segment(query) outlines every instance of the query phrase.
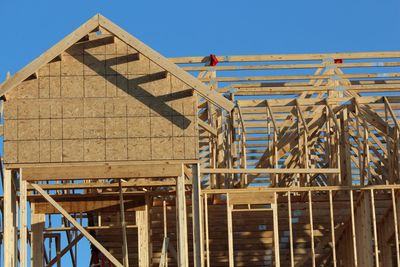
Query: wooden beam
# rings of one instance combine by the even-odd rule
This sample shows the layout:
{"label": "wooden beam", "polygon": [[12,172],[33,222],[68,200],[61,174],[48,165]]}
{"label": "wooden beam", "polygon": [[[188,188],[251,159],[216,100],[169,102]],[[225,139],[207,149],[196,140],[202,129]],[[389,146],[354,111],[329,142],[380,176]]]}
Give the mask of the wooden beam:
{"label": "wooden beam", "polygon": [[374,191],[372,188],[370,191],[370,197],[372,220],[373,231],[374,243],[375,261],[375,266],[380,266],[379,261],[379,250],[378,243],[377,224],[376,220],[375,201]]}
{"label": "wooden beam", "polygon": [[177,231],[178,249],[178,267],[187,267],[189,264],[188,257],[187,222],[186,215],[187,217],[186,208],[185,188],[184,183],[185,178],[184,171],[184,166],[182,166],[181,174],[177,177],[176,192],[176,217],[177,215],[176,222]]}
{"label": "wooden beam", "polygon": [[27,239],[28,233],[27,222],[28,224],[27,215],[27,182],[23,180],[23,174],[21,169],[19,172],[20,195],[20,250],[20,267],[26,267],[27,265]]}
{"label": "wooden beam", "polygon": [[205,194],[203,195],[204,203],[204,213],[205,231],[205,237],[206,255],[206,266],[209,267],[210,267],[210,261],[209,236],[209,228],[208,209],[208,198],[207,194]]}
{"label": "wooden beam", "polygon": [[332,190],[329,190],[329,198],[330,216],[330,223],[331,237],[332,257],[332,261],[333,267],[335,267],[337,266],[336,253],[336,246],[335,227],[334,212],[333,203],[333,199]]}
{"label": "wooden beam", "polygon": [[278,197],[277,193],[274,193],[274,201],[271,205],[271,207],[273,211],[273,231],[274,239],[273,237],[274,243],[274,255],[275,267],[280,267],[280,249],[279,230],[279,224],[278,205]]}
{"label": "wooden beam", "polygon": [[359,265],[365,267],[374,266],[373,253],[373,247],[374,245],[373,240],[373,236],[371,231],[372,227],[371,208],[371,196],[369,192],[364,192],[358,204],[358,207],[355,211],[355,232],[357,248],[357,261]]}
{"label": "wooden beam", "polygon": [[77,237],[70,242],[68,244],[61,252],[52,259],[49,262],[46,266],[46,267],[50,267],[56,263],[57,263],[59,259],[64,256],[67,252],[81,240],[84,236],[81,232]]}
{"label": "wooden beam", "polygon": [[123,267],[123,265],[109,252],[81,225],[66,211],[48,194],[37,184],[31,184],[46,200],[50,203],[72,224],[101,252],[107,259],[117,267]]}
{"label": "wooden beam", "polygon": [[[57,190],[80,189],[115,189],[120,187],[117,182],[110,183],[104,182],[98,181],[100,182],[82,182],[80,181],[76,183],[50,184],[45,184],[41,185],[44,190]],[[122,183],[122,188],[139,187],[171,187],[176,185],[175,179],[169,178],[172,180],[165,180],[161,181],[142,178],[144,179],[133,179]],[[191,185],[191,181],[185,181],[185,185]],[[28,184],[28,190],[33,190],[35,189]]]}
{"label": "wooden beam", "polygon": [[289,237],[290,255],[290,266],[293,267],[295,266],[294,262],[295,262],[294,256],[294,252],[293,235],[293,220],[292,216],[291,197],[291,192],[287,192],[288,210],[289,231]]}
{"label": "wooden beam", "polygon": [[354,199],[353,194],[353,190],[350,190],[349,192],[350,196],[350,200],[351,224],[352,247],[353,253],[353,262],[355,267],[358,267],[357,245],[356,233],[355,218]]}
{"label": "wooden beam", "polygon": [[309,191],[308,194],[308,204],[310,225],[310,229],[311,247],[311,256],[312,266],[315,267],[316,267],[316,260],[314,235],[313,219],[314,221],[313,215],[312,196],[312,191]]}
{"label": "wooden beam", "polygon": [[[112,212],[119,209],[120,205],[120,202],[117,195],[102,195],[97,194],[69,195],[53,195],[52,197],[69,213],[94,212],[100,212],[98,211],[107,212]],[[124,198],[124,207],[126,211],[145,210],[145,202],[143,192],[140,193],[131,195],[127,193]],[[46,214],[60,213],[56,208],[39,196],[35,196],[34,199],[32,195],[28,197],[29,201],[36,204],[36,213],[48,213]]]}
{"label": "wooden beam", "polygon": [[[351,53],[329,53],[307,54],[281,54],[259,55],[235,55],[217,56],[218,62],[245,62],[268,61],[294,61],[317,60],[322,60],[327,58],[336,59],[359,59],[392,58],[400,58],[400,52],[353,52]],[[169,59],[176,64],[187,64],[202,63],[210,61],[207,57],[199,56],[195,57],[173,57]]]}
{"label": "wooden beam", "polygon": [[196,120],[198,121],[198,125],[208,132],[214,136],[217,136],[217,129],[216,129],[200,119]]}
{"label": "wooden beam", "polygon": [[396,203],[397,197],[396,199],[396,194],[394,189],[391,189],[392,202],[393,216],[393,222],[394,230],[395,236],[394,234],[395,242],[396,260],[397,266],[400,266],[400,262],[399,239],[399,233],[398,216],[398,212],[397,207],[398,203]]}
{"label": "wooden beam", "polygon": [[228,259],[229,267],[234,267],[235,265],[234,253],[233,240],[233,227],[232,212],[233,206],[230,202],[230,193],[226,194],[226,200],[227,220],[227,224],[228,244]]}
{"label": "wooden beam", "polygon": [[123,178],[142,178],[155,177],[159,178],[166,177],[175,177],[179,175],[180,171],[180,166],[177,164],[144,164],[140,165],[105,165],[81,166],[47,167],[29,167],[23,168],[24,175],[23,179],[28,181],[47,180],[58,180],[89,179]]}
{"label": "wooden beam", "polygon": [[43,247],[44,237],[43,232],[45,225],[45,214],[36,213],[36,207],[35,203],[31,203],[31,254],[30,252],[31,258],[31,267],[43,267],[44,257],[44,251]]}
{"label": "wooden beam", "polygon": [[120,211],[121,223],[122,237],[122,241],[123,263],[124,267],[129,267],[129,256],[128,247],[127,232],[125,216],[125,212],[123,194],[123,190],[121,184],[121,178],[119,181],[119,193]]}
{"label": "wooden beam", "polygon": [[144,210],[136,211],[136,224],[138,228],[138,250],[139,266],[148,267],[150,266],[150,260],[151,262],[150,253],[150,229],[148,200],[146,200],[146,205]]}
{"label": "wooden beam", "polygon": [[272,168],[267,169],[265,168],[243,169],[236,169],[222,168],[212,169],[206,168],[202,168],[201,171],[202,173],[211,174],[222,174],[226,173],[231,174],[244,174],[242,173],[249,174],[314,174],[319,173],[324,174],[335,173],[339,173],[340,170],[335,168],[316,168],[312,169],[302,168],[290,168],[286,169]]}
{"label": "wooden beam", "polygon": [[17,205],[17,201],[15,187],[13,180],[14,179],[12,171],[8,169],[4,169],[3,190],[4,198],[3,209],[4,231],[3,233],[4,247],[4,266],[17,267],[18,262],[17,249],[17,211],[16,207]]}
{"label": "wooden beam", "polygon": [[202,204],[201,195],[201,183],[200,168],[199,164],[193,164],[192,167],[192,217],[193,223],[192,221],[193,227],[193,251],[194,267],[200,267],[204,266],[204,255],[203,232]]}

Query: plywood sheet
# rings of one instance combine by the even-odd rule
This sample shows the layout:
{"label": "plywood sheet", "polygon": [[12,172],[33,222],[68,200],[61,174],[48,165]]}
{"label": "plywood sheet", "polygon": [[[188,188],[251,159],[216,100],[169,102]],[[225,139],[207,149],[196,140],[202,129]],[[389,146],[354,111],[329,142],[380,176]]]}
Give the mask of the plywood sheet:
{"label": "plywood sheet", "polygon": [[128,160],[150,160],[152,159],[151,154],[151,139],[149,138],[129,138],[128,141]]}
{"label": "plywood sheet", "polygon": [[61,60],[57,58],[40,69],[38,77],[25,81],[10,93],[10,99],[5,103],[4,112],[5,162],[10,163],[36,163],[99,162],[135,160],[152,160],[197,159],[196,101],[191,93],[192,89],[175,77],[166,72],[157,63],[151,61],[117,38],[113,44],[108,40],[101,40],[73,46],[62,54]]}
{"label": "plywood sheet", "polygon": [[106,139],[106,160],[113,161],[122,161],[127,160],[127,139],[113,139],[110,138]]}
{"label": "plywood sheet", "polygon": [[95,161],[93,162],[100,161],[105,161],[106,159],[106,155],[105,150],[106,148],[105,143],[105,139],[85,139],[84,142],[84,160],[87,161]]}

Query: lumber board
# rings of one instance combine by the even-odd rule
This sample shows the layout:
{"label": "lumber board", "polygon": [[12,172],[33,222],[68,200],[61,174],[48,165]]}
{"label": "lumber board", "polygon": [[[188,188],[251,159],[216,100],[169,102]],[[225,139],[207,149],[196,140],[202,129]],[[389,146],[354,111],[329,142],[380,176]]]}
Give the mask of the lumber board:
{"label": "lumber board", "polygon": [[31,167],[23,168],[24,175],[23,179],[28,181],[64,179],[68,180],[79,179],[94,179],[117,178],[131,178],[164,177],[176,177],[181,173],[180,165],[170,165],[147,164],[143,165],[120,165],[86,166],[83,168],[78,166],[60,167]]}

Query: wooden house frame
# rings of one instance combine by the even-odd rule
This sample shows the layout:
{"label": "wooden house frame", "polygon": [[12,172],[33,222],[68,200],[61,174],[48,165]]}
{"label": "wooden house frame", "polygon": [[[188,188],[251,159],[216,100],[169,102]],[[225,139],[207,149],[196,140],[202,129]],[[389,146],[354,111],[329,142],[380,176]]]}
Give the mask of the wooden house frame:
{"label": "wooden house frame", "polygon": [[[13,76],[8,77],[0,86],[5,154],[1,162],[1,175],[3,182],[2,212],[4,223],[1,239],[4,246],[4,266],[61,266],[62,257],[70,257],[73,266],[77,266],[78,253],[74,248],[83,237],[90,241],[92,253],[106,266],[400,266],[400,255],[398,219],[400,208],[400,79],[400,52],[227,56],[214,56],[165,58],[102,16],[98,14]],[[54,240],[56,255],[49,255],[44,240]],[[48,220],[61,214],[62,226],[50,226]],[[60,242],[64,234],[68,244]]]}

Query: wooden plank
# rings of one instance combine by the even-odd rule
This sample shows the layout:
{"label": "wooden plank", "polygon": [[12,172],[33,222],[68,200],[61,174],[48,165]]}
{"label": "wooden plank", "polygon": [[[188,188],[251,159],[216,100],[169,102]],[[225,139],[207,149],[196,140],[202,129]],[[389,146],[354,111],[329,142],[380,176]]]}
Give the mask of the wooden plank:
{"label": "wooden plank", "polygon": [[57,167],[31,167],[23,168],[24,175],[23,179],[28,181],[47,180],[61,180],[66,179],[70,180],[75,179],[95,179],[118,178],[135,178],[158,177],[176,177],[180,172],[180,166],[177,164],[144,164],[142,165],[106,165],[79,167],[81,166]]}
{"label": "wooden plank", "polygon": [[177,215],[176,221],[178,245],[178,267],[184,267],[188,266],[189,262],[188,258],[187,229],[186,206],[185,189],[184,182],[185,178],[184,171],[184,167],[182,164],[181,174],[177,177],[176,192],[176,217]]}
{"label": "wooden plank", "polygon": [[209,267],[210,267],[210,258],[209,237],[209,228],[208,209],[208,198],[207,194],[204,194],[203,199],[204,197],[204,212],[205,230],[205,236],[206,254],[206,266]]}
{"label": "wooden plank", "polygon": [[[70,213],[91,212],[96,212],[100,211],[105,212],[112,212],[119,209],[120,203],[116,196],[112,198],[103,196],[100,199],[100,196],[89,195],[85,195],[81,197],[77,196],[66,198],[59,198],[63,196],[53,196],[56,200],[66,211]],[[145,209],[144,196],[126,196],[124,200],[124,207],[126,211],[132,211],[143,210]],[[50,214],[59,213],[57,209],[53,207],[50,203],[43,201],[43,199],[31,199],[30,203],[35,203],[37,213],[45,213]]]}
{"label": "wooden plank", "polygon": [[360,266],[370,267],[374,266],[373,249],[374,244],[373,241],[372,228],[371,201],[370,192],[361,192],[362,195],[360,199],[357,204],[358,206],[355,212],[355,230],[357,249],[357,261]]}
{"label": "wooden plank", "polygon": [[50,260],[46,267],[50,267],[54,264],[57,263],[59,259],[60,259],[74,246],[84,237],[84,235],[80,233],[77,237],[70,242],[68,244],[57,256]]}
{"label": "wooden plank", "polygon": [[129,256],[128,247],[127,232],[125,216],[124,200],[123,195],[123,190],[121,184],[121,179],[119,179],[119,194],[120,210],[121,222],[122,238],[123,240],[122,245],[123,259],[123,263],[124,267],[129,267]]}
{"label": "wooden plank", "polygon": [[138,250],[139,266],[143,266],[146,267],[150,266],[150,239],[149,235],[150,231],[149,222],[149,209],[147,201],[146,202],[146,206],[145,210],[140,211],[136,211],[136,223],[138,227]]}
{"label": "wooden plank", "polygon": [[287,192],[288,204],[288,211],[289,229],[289,239],[290,245],[290,266],[292,267],[296,266],[294,264],[295,261],[294,256],[294,251],[293,246],[294,248],[293,239],[293,220],[292,216],[291,197],[291,192]]}
{"label": "wooden plank", "polygon": [[391,189],[392,203],[394,226],[394,230],[395,234],[394,239],[395,237],[395,244],[396,258],[397,266],[400,266],[400,261],[399,242],[399,235],[398,226],[399,228],[398,222],[397,211],[396,194],[394,189]]}
{"label": "wooden plank", "polygon": [[[46,190],[52,190],[83,189],[114,189],[119,187],[118,183],[105,183],[100,181],[98,182],[91,182],[83,183],[79,182],[75,183],[53,184],[42,184],[42,188]],[[138,179],[127,181],[122,183],[122,188],[139,187],[162,187],[175,186],[175,179],[171,178],[166,178],[162,181],[152,180],[144,178],[142,179]],[[185,181],[185,185],[191,185],[191,181]],[[28,185],[28,190],[34,190],[34,188]]]}
{"label": "wooden plank", "polygon": [[17,251],[17,231],[16,233],[17,222],[16,197],[15,186],[13,182],[13,175],[11,170],[7,169],[4,172],[3,186],[4,186],[3,192],[4,196],[3,212],[4,226],[3,238],[4,242],[4,255],[8,255],[4,257],[4,266],[17,267],[18,262]]}
{"label": "wooden plank", "polygon": [[198,125],[208,132],[214,136],[217,136],[217,129],[216,129],[200,119],[198,119]]}
{"label": "wooden plank", "polygon": [[[293,61],[316,60],[322,60],[327,58],[336,59],[363,59],[386,58],[400,58],[400,52],[354,52],[350,53],[331,53],[309,54],[283,54],[261,55],[249,55],[237,56],[233,55],[223,56],[217,56],[218,62],[245,62],[268,61]],[[197,57],[178,57],[168,58],[173,62],[177,64],[198,63],[204,63],[210,60],[204,57],[199,56]]]}
{"label": "wooden plank", "polygon": [[274,253],[275,259],[274,257],[275,265],[276,267],[280,267],[280,256],[279,227],[278,207],[277,203],[278,198],[277,193],[274,193],[274,201],[271,205],[271,207],[273,210],[273,229],[274,239],[273,237],[274,243]]}
{"label": "wooden plank", "polygon": [[26,267],[27,265],[27,241],[28,230],[27,225],[28,221],[27,216],[27,182],[23,180],[23,174],[21,170],[19,172],[20,194],[20,249],[20,254],[19,258],[20,262],[20,267]]}
{"label": "wooden plank", "polygon": [[31,258],[31,267],[43,267],[44,257],[43,241],[44,241],[43,231],[45,226],[45,214],[36,213],[36,204],[31,202],[31,254],[30,252]]}
{"label": "wooden plank", "polygon": [[167,254],[168,249],[169,239],[168,237],[164,237],[162,248],[160,260],[159,265],[159,267],[163,267],[167,266],[168,259]]}
{"label": "wooden plank", "polygon": [[312,191],[309,191],[308,194],[308,204],[310,225],[310,229],[311,247],[311,256],[312,266],[315,267],[316,267],[316,260],[314,235],[313,216],[312,196]]}
{"label": "wooden plank", "polygon": [[234,253],[233,240],[233,231],[232,212],[232,205],[230,202],[230,195],[229,192],[226,196],[227,201],[226,199],[227,219],[227,225],[228,245],[228,259],[229,267],[234,267],[235,265]]}
{"label": "wooden plank", "polygon": [[355,217],[354,211],[355,213],[354,206],[353,192],[351,189],[349,192],[350,196],[350,200],[351,224],[352,243],[353,255],[354,262],[354,266],[356,267],[358,266],[357,253],[356,233],[355,226],[355,220],[354,215]]}
{"label": "wooden plank", "polygon": [[330,189],[329,194],[329,199],[330,217],[330,222],[331,238],[332,246],[331,244],[332,250],[332,259],[333,267],[335,267],[337,266],[336,253],[336,246],[335,227],[334,213],[333,204],[333,199],[332,192]]}
{"label": "wooden plank", "polygon": [[31,184],[41,195],[59,211],[63,216],[81,232],[102,254],[116,266],[119,267],[123,267],[123,265],[106,249],[81,225],[66,211],[49,195],[37,184]]}
{"label": "wooden plank", "polygon": [[372,219],[373,231],[374,243],[375,261],[375,266],[380,266],[379,261],[379,250],[378,243],[377,224],[376,220],[375,201],[374,190],[372,189],[370,190],[371,208]]}
{"label": "wooden plank", "polygon": [[274,203],[274,194],[272,193],[248,193],[242,192],[244,193],[230,193],[229,195],[230,199],[229,200],[231,205],[244,204],[267,204]]}
{"label": "wooden plank", "polygon": [[267,169],[267,168],[242,169],[217,168],[216,169],[202,168],[201,171],[202,173],[211,174],[221,174],[225,173],[234,174],[314,174],[319,173],[324,174],[335,173],[339,173],[339,169],[333,168],[318,168],[313,169],[301,168],[291,168],[286,169],[272,168]]}
{"label": "wooden plank", "polygon": [[204,266],[204,256],[203,233],[203,227],[202,208],[201,193],[200,168],[199,164],[193,164],[192,167],[192,203],[193,237],[193,252],[194,266],[199,267]]}

